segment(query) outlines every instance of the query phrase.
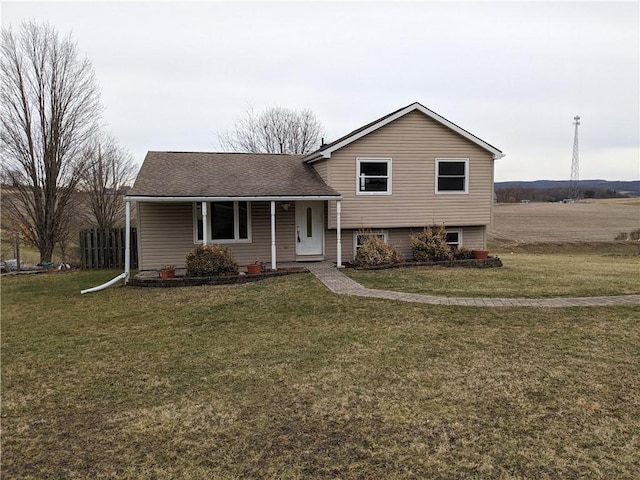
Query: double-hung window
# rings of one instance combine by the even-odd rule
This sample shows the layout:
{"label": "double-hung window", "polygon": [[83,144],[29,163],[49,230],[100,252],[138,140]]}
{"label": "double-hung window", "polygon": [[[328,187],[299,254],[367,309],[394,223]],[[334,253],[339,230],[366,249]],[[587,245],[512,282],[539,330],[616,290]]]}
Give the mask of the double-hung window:
{"label": "double-hung window", "polygon": [[[208,241],[219,243],[250,242],[251,238],[250,225],[250,203],[245,201],[224,201],[222,202],[209,202],[207,206],[208,226],[207,231],[208,237]],[[199,243],[203,241],[203,229],[202,202],[196,202],[194,205],[194,239],[195,243]]]}
{"label": "double-hung window", "polygon": [[446,243],[450,246],[455,249],[460,249],[462,242],[462,230],[445,230],[446,239]]}
{"label": "double-hung window", "polygon": [[468,193],[468,159],[450,159],[436,159],[436,193],[453,194]]}
{"label": "double-hung window", "polygon": [[356,195],[387,195],[392,193],[392,178],[391,174],[392,158],[356,158]]}

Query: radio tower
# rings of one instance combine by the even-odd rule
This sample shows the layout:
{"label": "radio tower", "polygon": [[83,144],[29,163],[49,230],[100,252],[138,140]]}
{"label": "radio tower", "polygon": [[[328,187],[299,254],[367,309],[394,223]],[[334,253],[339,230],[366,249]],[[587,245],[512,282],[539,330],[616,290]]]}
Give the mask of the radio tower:
{"label": "radio tower", "polygon": [[578,131],[578,127],[580,124],[580,118],[577,114],[574,118],[574,124],[575,128],[572,161],[570,181],[570,198],[577,202],[579,195],[579,154]]}

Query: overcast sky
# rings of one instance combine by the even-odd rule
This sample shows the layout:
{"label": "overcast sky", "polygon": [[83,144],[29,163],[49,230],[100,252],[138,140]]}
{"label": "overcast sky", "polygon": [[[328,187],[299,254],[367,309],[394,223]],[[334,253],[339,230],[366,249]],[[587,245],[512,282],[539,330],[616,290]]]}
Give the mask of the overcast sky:
{"label": "overcast sky", "polygon": [[249,103],[258,109],[273,106],[312,109],[326,128],[326,141],[333,140],[387,113],[417,101],[503,151],[508,156],[496,162],[496,181],[570,178],[575,114],[580,115],[580,179],[640,180],[640,15],[638,2],[447,2],[392,3],[274,2],[245,3],[201,2],[105,2],[23,3],[1,2],[2,27],[30,20],[50,22],[61,34],[71,33],[82,53],[92,61],[101,87],[106,127],[141,163],[147,150],[219,151],[218,133],[228,129]]}

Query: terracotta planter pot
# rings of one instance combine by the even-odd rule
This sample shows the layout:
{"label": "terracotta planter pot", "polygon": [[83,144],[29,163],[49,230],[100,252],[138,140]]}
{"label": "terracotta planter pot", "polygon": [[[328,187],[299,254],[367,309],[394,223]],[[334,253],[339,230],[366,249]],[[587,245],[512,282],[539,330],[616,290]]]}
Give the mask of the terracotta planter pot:
{"label": "terracotta planter pot", "polygon": [[175,269],[161,269],[159,273],[160,273],[160,278],[163,279],[167,279],[174,278],[175,276]]}
{"label": "terracotta planter pot", "polygon": [[472,252],[475,260],[476,259],[487,259],[488,257],[488,250],[476,249],[472,250]]}
{"label": "terracotta planter pot", "polygon": [[249,264],[251,265],[247,265],[247,273],[250,274],[257,274],[261,273],[262,269],[262,266],[259,264]]}

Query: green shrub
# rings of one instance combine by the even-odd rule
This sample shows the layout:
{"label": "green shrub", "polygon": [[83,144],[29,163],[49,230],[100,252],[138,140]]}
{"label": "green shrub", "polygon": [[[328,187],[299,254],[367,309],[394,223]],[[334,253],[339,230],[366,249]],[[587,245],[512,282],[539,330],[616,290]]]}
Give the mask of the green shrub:
{"label": "green shrub", "polygon": [[417,261],[438,261],[449,260],[452,256],[452,248],[447,244],[445,231],[443,226],[430,225],[425,227],[421,232],[414,233],[410,236],[413,258]]}
{"label": "green shrub", "polygon": [[367,235],[364,238],[353,263],[357,266],[373,266],[397,263],[403,262],[403,257],[397,251],[393,245],[385,243],[383,239],[379,236],[373,235]]}
{"label": "green shrub", "polygon": [[237,275],[239,271],[239,266],[233,255],[226,246],[215,244],[199,245],[186,255],[187,276],[200,277],[224,275]]}

